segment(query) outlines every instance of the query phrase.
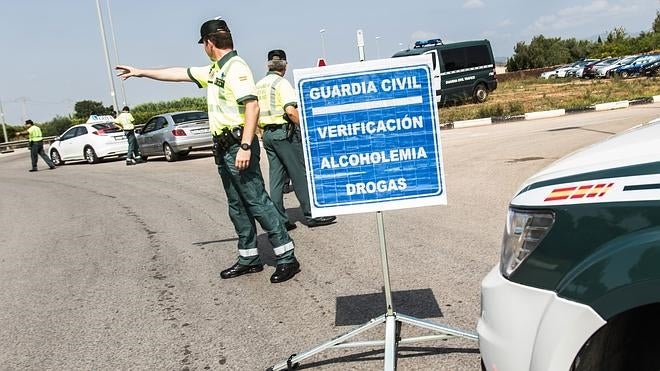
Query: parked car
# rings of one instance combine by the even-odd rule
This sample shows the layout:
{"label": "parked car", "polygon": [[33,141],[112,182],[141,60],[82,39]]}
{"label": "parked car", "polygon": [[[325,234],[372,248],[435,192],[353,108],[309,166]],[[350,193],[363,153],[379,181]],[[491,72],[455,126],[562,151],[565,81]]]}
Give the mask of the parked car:
{"label": "parked car", "polygon": [[587,64],[584,68],[581,78],[593,78],[597,77],[597,70],[603,67],[608,66],[617,61],[620,58],[606,58]]}
{"label": "parked car", "polygon": [[541,72],[540,78],[546,79],[557,78],[559,70],[565,68],[569,67],[569,65],[564,65],[552,70],[543,72],[542,74]]}
{"label": "parked car", "polygon": [[209,127],[208,113],[201,111],[186,111],[158,115],[150,118],[140,131],[137,139],[142,157],[145,161],[149,156],[164,156],[168,162],[176,161],[188,155],[190,151],[205,150],[212,149],[213,142]]}
{"label": "parked car", "polygon": [[489,272],[481,283],[481,315],[477,327],[483,369],[489,371],[499,370],[572,371],[601,370],[616,371],[639,370],[659,370],[660,330],[660,197],[660,150],[660,119],[631,129],[574,153],[554,163],[526,181],[511,200],[505,224],[500,263]]}
{"label": "parked car", "polygon": [[613,70],[613,73],[620,76],[622,78],[627,78],[631,77],[638,76],[642,70],[644,68],[652,64],[658,60],[660,60],[660,54],[651,54],[647,55],[643,55],[636,59],[631,63],[624,65]]}
{"label": "parked car", "polygon": [[54,164],[58,166],[63,165],[68,161],[75,161],[84,160],[91,164],[97,163],[104,158],[115,156],[123,156],[127,154],[127,141],[121,128],[111,122],[99,123],[93,123],[76,125],[70,128],[61,135],[55,138],[49,149],[49,153]]}
{"label": "parked car", "polygon": [[655,62],[645,66],[641,69],[640,74],[640,75],[653,76],[660,76],[660,59]]}
{"label": "parked car", "polygon": [[597,59],[586,59],[575,62],[570,69],[566,70],[566,74],[565,77],[582,77],[584,69],[588,64],[594,63],[598,61]]}
{"label": "parked car", "polygon": [[622,57],[617,60],[611,64],[603,67],[598,67],[596,70],[597,77],[602,78],[611,77],[611,71],[623,65],[630,63],[639,57],[639,55],[630,55],[628,56]]}

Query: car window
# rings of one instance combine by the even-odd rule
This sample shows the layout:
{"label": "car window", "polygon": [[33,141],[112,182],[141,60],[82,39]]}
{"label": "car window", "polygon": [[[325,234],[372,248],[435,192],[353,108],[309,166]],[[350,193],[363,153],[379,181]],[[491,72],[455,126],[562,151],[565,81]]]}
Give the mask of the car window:
{"label": "car window", "polygon": [[81,126],[79,127],[78,127],[75,133],[75,137],[76,137],[87,134],[88,132],[87,128],[85,126]]}
{"label": "car window", "polygon": [[154,130],[155,130],[156,122],[156,118],[152,118],[151,120],[146,123],[142,130],[143,135],[145,133],[146,133],[150,132]]}
{"label": "car window", "polygon": [[77,128],[73,127],[75,128],[71,128],[61,135],[60,140],[66,140],[70,139],[74,137],[77,130]]}
{"label": "car window", "polygon": [[208,120],[208,112],[197,111],[199,112],[189,112],[171,115],[172,119],[175,124],[186,122],[204,120]]}
{"label": "car window", "polygon": [[158,130],[168,126],[167,121],[164,117],[157,117],[156,120],[155,129],[153,130]]}

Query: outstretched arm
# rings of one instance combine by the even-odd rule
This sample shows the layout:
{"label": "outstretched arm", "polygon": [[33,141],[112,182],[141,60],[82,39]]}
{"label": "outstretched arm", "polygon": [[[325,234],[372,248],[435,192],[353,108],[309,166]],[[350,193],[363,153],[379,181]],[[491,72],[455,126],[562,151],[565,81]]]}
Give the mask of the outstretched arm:
{"label": "outstretched arm", "polygon": [[125,80],[131,77],[145,77],[161,81],[184,82],[192,81],[188,75],[186,68],[180,67],[175,67],[159,69],[139,69],[132,66],[123,65],[119,65],[114,68],[118,71],[117,76],[122,79]]}

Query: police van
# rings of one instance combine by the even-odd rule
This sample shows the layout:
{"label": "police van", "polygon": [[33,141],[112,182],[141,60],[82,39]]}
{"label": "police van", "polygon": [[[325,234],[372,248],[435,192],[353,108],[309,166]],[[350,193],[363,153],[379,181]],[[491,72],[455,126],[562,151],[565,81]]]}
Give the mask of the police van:
{"label": "police van", "polygon": [[526,181],[510,203],[502,245],[501,262],[482,281],[482,307],[477,329],[483,369],[512,371],[525,370],[546,371],[569,370],[660,370],[660,118],[648,124],[633,128],[561,159]]}
{"label": "police van", "polygon": [[476,103],[483,103],[491,92],[497,88],[494,58],[489,40],[479,40],[445,44],[439,39],[430,39],[432,40],[417,41],[412,49],[404,50],[393,55],[393,57],[400,57],[424,54],[431,54],[433,62],[433,84],[436,90],[436,101],[440,104],[467,100],[471,100]]}

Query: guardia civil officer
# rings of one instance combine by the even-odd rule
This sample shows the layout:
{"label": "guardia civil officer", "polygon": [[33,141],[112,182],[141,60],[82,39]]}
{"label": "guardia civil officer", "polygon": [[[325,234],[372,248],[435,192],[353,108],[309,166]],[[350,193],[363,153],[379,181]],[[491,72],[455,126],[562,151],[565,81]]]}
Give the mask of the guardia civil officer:
{"label": "guardia civil officer", "polygon": [[248,65],[234,50],[232,35],[226,22],[220,19],[213,19],[202,24],[200,42],[212,63],[203,67],[152,69],[138,69],[131,66],[117,66],[120,78],[143,77],[165,81],[188,81],[207,88],[207,99],[210,128],[214,138],[216,163],[227,197],[229,214],[239,238],[238,245],[238,261],[220,273],[224,279],[261,271],[263,267],[258,251],[255,218],[267,234],[277,259],[277,266],[269,281],[274,283],[283,282],[293,277],[299,270],[299,264],[294,255],[294,245],[275,206],[266,192],[259,165],[260,145],[255,136],[259,111],[253,75]]}
{"label": "guardia civil officer", "polygon": [[295,93],[293,88],[287,80],[283,78],[287,67],[286,53],[280,49],[268,51],[267,60],[268,74],[256,84],[260,109],[259,123],[263,130],[263,144],[266,151],[269,163],[269,181],[270,195],[288,229],[293,229],[296,225],[288,221],[283,202],[283,192],[287,176],[291,179],[296,197],[299,201],[305,220],[305,224],[309,227],[314,227],[331,224],[335,221],[336,216],[329,216],[312,218],[300,131],[296,129],[300,125]]}
{"label": "guardia civil officer", "polygon": [[128,143],[128,147],[126,161],[126,165],[133,165],[139,162],[143,162],[139,150],[139,145],[135,135],[134,118],[130,112],[130,108],[127,106],[122,107],[122,111],[114,121],[117,124],[121,126],[127,139]]}
{"label": "guardia civil officer", "polygon": [[27,130],[18,134],[28,134],[29,146],[31,157],[31,168],[28,172],[34,172],[38,171],[37,163],[39,155],[44,160],[51,170],[56,168],[54,164],[48,155],[44,152],[43,143],[43,139],[42,132],[40,128],[34,124],[32,120],[28,119],[25,122]]}

